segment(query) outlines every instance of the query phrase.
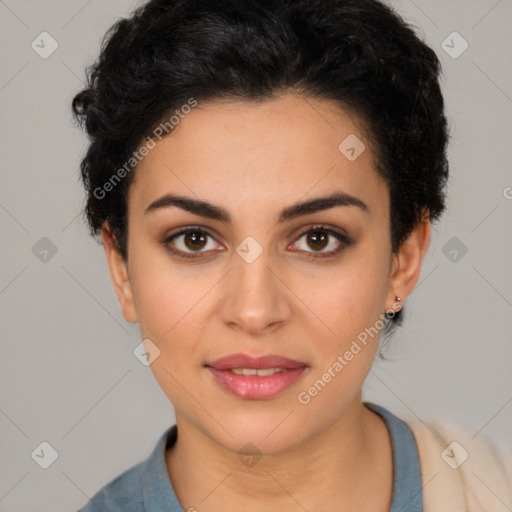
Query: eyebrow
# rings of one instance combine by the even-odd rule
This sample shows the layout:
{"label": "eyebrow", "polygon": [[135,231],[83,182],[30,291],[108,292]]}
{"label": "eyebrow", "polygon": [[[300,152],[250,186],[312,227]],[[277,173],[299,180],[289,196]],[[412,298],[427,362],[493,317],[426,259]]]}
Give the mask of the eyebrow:
{"label": "eyebrow", "polygon": [[[278,223],[282,223],[296,218],[305,215],[341,206],[354,206],[366,213],[370,213],[369,207],[360,199],[347,193],[340,191],[330,195],[296,203],[283,209],[279,216]],[[145,210],[144,214],[165,208],[174,206],[199,216],[228,223],[231,223],[231,217],[228,211],[221,207],[204,201],[183,196],[179,196],[170,194],[166,194],[152,202]]]}

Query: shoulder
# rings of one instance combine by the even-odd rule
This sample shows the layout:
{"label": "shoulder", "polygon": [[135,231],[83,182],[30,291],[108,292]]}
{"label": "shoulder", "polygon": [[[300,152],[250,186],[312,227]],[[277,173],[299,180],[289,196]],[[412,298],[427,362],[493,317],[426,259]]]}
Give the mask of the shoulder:
{"label": "shoulder", "polygon": [[475,435],[462,425],[451,422],[436,422],[426,423],[418,421],[405,421],[412,431],[417,445],[423,486],[425,512],[441,511],[460,512],[470,510],[492,512],[508,511],[512,505],[512,478],[510,461],[503,459],[492,441],[482,433]]}
{"label": "shoulder", "polygon": [[108,483],[96,493],[86,505],[76,512],[98,512],[98,510],[112,512],[140,512],[143,508],[143,500],[141,492],[141,480],[144,462],[140,462],[122,473]]}

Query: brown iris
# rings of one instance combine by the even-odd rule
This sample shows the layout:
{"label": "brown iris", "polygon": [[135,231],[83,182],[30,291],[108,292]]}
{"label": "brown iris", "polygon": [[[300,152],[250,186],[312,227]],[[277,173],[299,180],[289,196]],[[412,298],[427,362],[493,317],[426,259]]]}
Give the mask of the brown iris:
{"label": "brown iris", "polygon": [[184,234],[184,242],[188,249],[195,250],[203,248],[205,243],[206,243],[206,239],[207,235],[203,233],[197,232],[189,232]]}
{"label": "brown iris", "polygon": [[[320,250],[324,248],[328,242],[328,236],[325,232],[319,231],[313,231],[307,234],[307,242],[312,248]],[[320,245],[322,247],[314,247]]]}

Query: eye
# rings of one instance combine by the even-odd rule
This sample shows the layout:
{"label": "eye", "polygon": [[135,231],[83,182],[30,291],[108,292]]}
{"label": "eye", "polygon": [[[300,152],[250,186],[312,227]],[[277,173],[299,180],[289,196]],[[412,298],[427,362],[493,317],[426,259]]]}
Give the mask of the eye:
{"label": "eye", "polygon": [[[324,226],[319,225],[310,228],[299,235],[298,241],[304,238],[305,244],[294,242],[290,247],[294,248],[298,247],[301,252],[305,252],[307,258],[313,259],[330,257],[334,256],[353,243],[345,234],[334,230]],[[307,247],[313,248],[313,251],[309,251]]]}
{"label": "eye", "polygon": [[166,238],[163,243],[171,254],[175,255],[180,258],[191,259],[201,257],[203,253],[216,249],[220,246],[212,241],[207,240],[210,238],[213,240],[212,235],[203,229],[193,226],[189,226]]}
{"label": "eye", "polygon": [[[298,240],[288,247],[294,249],[298,249],[305,254],[307,258],[314,259],[332,257],[339,253],[345,248],[353,244],[353,242],[346,235],[325,226],[319,225],[310,228],[300,234]],[[187,259],[201,258],[206,253],[218,249],[223,250],[222,246],[215,242],[213,237],[209,232],[202,228],[193,226],[189,226],[165,238],[163,242],[169,252],[178,258]],[[299,242],[304,238],[305,244]],[[307,247],[313,248],[311,252]]]}

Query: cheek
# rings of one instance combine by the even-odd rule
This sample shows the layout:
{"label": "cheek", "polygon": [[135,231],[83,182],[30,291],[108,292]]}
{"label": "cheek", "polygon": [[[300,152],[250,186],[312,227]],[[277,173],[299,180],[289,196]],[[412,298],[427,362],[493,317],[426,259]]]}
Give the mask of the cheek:
{"label": "cheek", "polygon": [[[316,337],[311,350],[316,355],[316,363],[296,396],[300,408],[304,413],[306,423],[311,418],[323,417],[325,422],[334,421],[358,394],[371,367],[377,350],[380,334],[384,325],[382,318],[387,288],[384,267],[375,257],[346,268],[346,272],[341,272],[324,281],[317,281],[317,291],[308,303],[312,311],[319,312],[323,326],[321,336]],[[315,428],[315,422],[311,421],[311,428]]]}
{"label": "cheek", "polygon": [[334,343],[323,344],[322,348],[331,347],[336,350],[341,349],[361,332],[375,324],[385,310],[385,304],[388,288],[387,262],[378,256],[376,249],[365,251],[357,251],[345,262],[329,272],[318,273],[312,278],[298,278],[294,288],[299,297],[303,297],[304,301],[323,327],[321,332],[325,332],[324,340],[334,339]]}
{"label": "cheek", "polygon": [[195,390],[195,378],[203,363],[202,354],[198,351],[200,347],[200,340],[204,337],[201,331],[205,321],[201,321],[201,316],[206,314],[203,308],[205,303],[200,300],[205,294],[201,282],[185,278],[175,271],[171,272],[165,265],[161,267],[156,263],[149,267],[141,266],[134,273],[132,281],[142,338],[151,340],[158,347],[159,355],[151,364],[151,370],[156,381],[175,407],[186,409],[187,404],[188,390]]}
{"label": "cheek", "polygon": [[188,279],[175,269],[166,259],[164,251],[146,247],[146,251],[134,248],[130,256],[130,275],[134,302],[137,312],[142,336],[152,340],[159,345],[174,335],[174,331],[179,327],[180,321],[199,299],[199,293],[196,283]]}

